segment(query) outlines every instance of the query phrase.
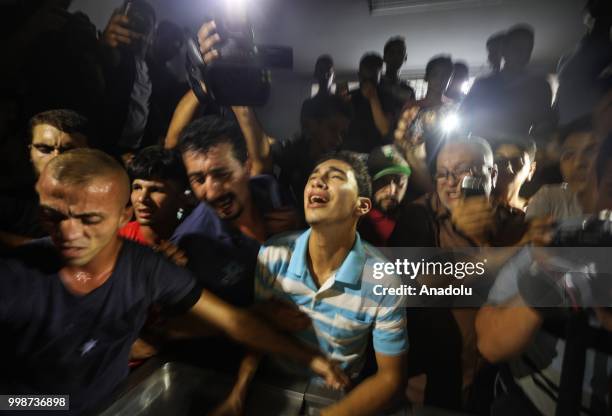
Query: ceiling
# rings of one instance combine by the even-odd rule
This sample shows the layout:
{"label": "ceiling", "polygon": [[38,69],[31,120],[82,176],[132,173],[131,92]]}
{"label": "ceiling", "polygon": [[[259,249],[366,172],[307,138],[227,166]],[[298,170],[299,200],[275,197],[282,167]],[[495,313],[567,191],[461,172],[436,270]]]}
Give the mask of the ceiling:
{"label": "ceiling", "polygon": [[[378,16],[371,16],[367,0],[246,0],[258,42],[291,46],[294,51],[294,70],[305,77],[311,73],[317,56],[326,52],[333,56],[337,73],[347,74],[355,71],[361,55],[368,51],[382,52],[383,45],[390,36],[400,35],[405,37],[408,45],[408,59],[404,67],[404,73],[421,73],[430,56],[442,53],[451,54],[453,58],[465,60],[476,73],[484,71],[486,66],[485,42],[489,35],[517,23],[529,23],[535,28],[536,36],[533,65],[543,70],[552,71],[561,55],[573,47],[584,31],[581,13],[585,0],[498,0],[490,2],[465,2],[464,7],[438,10],[420,10],[412,13]],[[150,0],[157,10],[159,18],[166,18],[184,26],[196,28],[206,14],[207,0]],[[122,1],[75,0],[71,8],[84,11],[101,30],[111,13]]]}

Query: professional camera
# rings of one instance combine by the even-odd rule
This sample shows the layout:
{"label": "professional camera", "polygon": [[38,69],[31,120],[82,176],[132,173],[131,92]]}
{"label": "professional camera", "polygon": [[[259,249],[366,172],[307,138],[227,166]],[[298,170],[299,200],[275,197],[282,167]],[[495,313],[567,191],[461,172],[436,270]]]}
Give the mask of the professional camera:
{"label": "professional camera", "polygon": [[518,285],[522,296],[529,305],[537,307],[568,307],[609,306],[612,302],[612,286],[610,260],[608,247],[612,246],[612,212],[607,210],[598,214],[575,219],[565,220],[558,224],[550,247],[538,248],[540,254],[535,256],[536,260],[519,277]]}
{"label": "professional camera", "polygon": [[612,211],[604,210],[598,214],[574,219],[564,220],[557,225],[551,246],[560,247],[612,247]]}
{"label": "professional camera", "polygon": [[[271,85],[270,68],[277,68],[291,69],[293,65],[292,49],[287,47],[255,44],[253,28],[249,20],[245,9],[241,11],[230,10],[226,7],[216,14],[217,18],[209,19],[215,21],[217,33],[221,40],[215,47],[219,54],[219,58],[207,65],[203,61],[197,40],[194,36],[187,39],[187,71],[190,84],[200,101],[204,102],[211,99],[220,105],[229,105],[260,106],[265,104],[269,98]],[[202,90],[200,82],[204,82],[208,91],[208,97]]]}

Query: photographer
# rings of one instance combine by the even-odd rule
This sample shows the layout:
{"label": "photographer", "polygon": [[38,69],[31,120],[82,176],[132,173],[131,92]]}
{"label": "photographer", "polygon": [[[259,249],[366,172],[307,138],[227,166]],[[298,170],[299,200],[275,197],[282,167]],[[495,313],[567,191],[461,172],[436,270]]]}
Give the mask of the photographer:
{"label": "photographer", "polygon": [[[600,327],[610,331],[610,312],[605,308],[579,309],[571,313],[565,309],[538,308],[533,300],[534,286],[526,286],[539,276],[528,274],[534,259],[538,257],[540,270],[550,266],[562,270],[578,270],[583,266],[567,264],[568,260],[557,257],[539,258],[537,250],[525,249],[503,269],[489,295],[489,306],[484,306],[477,315],[476,324],[479,350],[487,360],[494,363],[509,362],[509,374],[502,373],[503,393],[499,394],[492,410],[492,415],[517,414],[531,415],[546,414],[609,414],[607,402],[610,361],[609,356],[598,351],[591,345],[585,350],[573,354],[567,367],[563,357],[571,345],[573,349],[582,336],[567,336],[565,340],[550,328],[555,321],[570,322],[582,316],[590,325],[585,331]],[[609,195],[612,181],[612,136],[602,145],[596,164],[598,194],[597,209],[611,209],[612,205]],[[580,364],[585,358],[582,381],[574,375],[573,388],[582,387],[582,409],[578,398],[573,404],[577,408],[571,409],[571,396],[563,388],[564,372],[573,371],[572,364]],[[552,229],[541,233],[537,243],[547,245],[552,240]],[[556,406],[563,401],[563,407]]]}
{"label": "photographer", "polygon": [[[308,122],[304,125],[302,131],[290,139],[281,140],[269,136],[262,127],[253,108],[246,106],[233,106],[232,109],[246,142],[250,163],[250,176],[273,173],[276,165],[280,171],[278,177],[283,191],[288,189],[298,208],[302,210],[303,189],[317,159],[327,152],[338,150],[343,143],[352,114],[350,105],[344,102],[342,98],[336,95],[323,95],[318,98],[315,106],[310,113]],[[190,92],[183,99],[176,110],[166,139],[165,148],[171,148],[177,145],[179,134],[203,106],[194,92]],[[209,65],[219,58],[219,48],[223,46],[215,21],[204,22],[199,30],[198,35],[199,49],[205,64]],[[206,91],[206,84],[200,80],[199,87]],[[206,106],[214,105],[207,97]]]}
{"label": "photographer", "polygon": [[[480,138],[458,138],[450,139],[442,145],[436,160],[434,179],[436,190],[422,197],[402,211],[387,246],[404,247],[437,247],[450,249],[464,247],[509,246],[517,244],[524,236],[523,212],[495,204],[489,199],[497,178],[497,169],[493,162],[493,153],[488,143]],[[424,374],[427,378],[423,399],[426,405],[455,409],[461,409],[462,392],[471,385],[477,370],[478,359],[475,336],[474,321],[477,310],[469,308],[437,309],[412,309],[407,310],[408,332],[411,336],[411,348],[408,359],[410,376]],[[462,185],[463,179],[468,176],[480,178],[482,183],[481,195],[467,197]],[[423,387],[411,383],[416,389]],[[420,400],[416,395],[412,400]],[[488,267],[492,268],[491,259]]]}
{"label": "photographer", "polygon": [[349,127],[347,137],[342,149],[363,153],[369,153],[374,148],[388,143],[387,138],[391,128],[391,120],[393,116],[393,111],[394,102],[392,97],[379,85],[382,71],[383,59],[377,53],[367,53],[360,60],[358,73],[360,86],[359,90],[350,92],[351,102],[353,108],[354,116]]}
{"label": "photographer", "polygon": [[105,144],[108,151],[115,154],[131,154],[141,146],[149,118],[152,87],[146,56],[155,29],[156,17],[153,7],[144,0],[125,1],[123,8],[115,11],[108,23],[100,40],[102,45],[104,74],[107,85],[107,94],[104,105],[103,122],[105,137],[113,138],[113,142]]}

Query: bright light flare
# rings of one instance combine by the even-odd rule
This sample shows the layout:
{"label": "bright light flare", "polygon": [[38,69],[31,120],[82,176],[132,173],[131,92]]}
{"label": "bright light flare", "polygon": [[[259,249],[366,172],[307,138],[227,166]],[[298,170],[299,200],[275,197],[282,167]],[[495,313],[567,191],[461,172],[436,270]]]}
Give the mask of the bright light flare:
{"label": "bright light flare", "polygon": [[231,16],[235,18],[243,19],[246,17],[246,13],[247,7],[246,0],[221,0],[224,2],[226,11],[228,16]]}
{"label": "bright light flare", "polygon": [[448,134],[449,133],[457,129],[460,123],[460,121],[458,115],[454,113],[450,114],[449,114],[441,120],[441,127],[444,132]]}
{"label": "bright light flare", "polygon": [[468,94],[468,93],[470,89],[470,82],[468,81],[466,81],[462,83],[461,88],[461,92],[464,94]]}

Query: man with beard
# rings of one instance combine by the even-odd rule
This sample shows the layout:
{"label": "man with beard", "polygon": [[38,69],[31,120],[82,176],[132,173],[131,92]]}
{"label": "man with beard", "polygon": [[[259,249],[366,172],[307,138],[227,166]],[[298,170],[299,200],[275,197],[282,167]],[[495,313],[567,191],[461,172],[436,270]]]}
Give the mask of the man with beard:
{"label": "man with beard", "polygon": [[368,242],[376,246],[385,246],[387,241],[394,229],[400,205],[405,196],[411,171],[407,163],[393,146],[387,145],[373,150],[368,159],[368,170],[372,179],[373,191],[373,208],[362,219],[359,224],[360,235]]}
{"label": "man with beard", "polygon": [[265,177],[251,178],[251,160],[247,153],[246,142],[237,124],[218,116],[206,116],[194,121],[183,131],[178,146],[194,196],[201,202],[176,230],[170,240],[184,251],[189,260],[188,266],[208,289],[234,304],[243,305],[249,304],[252,294],[254,268],[260,243],[274,234],[299,228],[298,216],[292,208],[280,208],[280,200],[276,182]]}

